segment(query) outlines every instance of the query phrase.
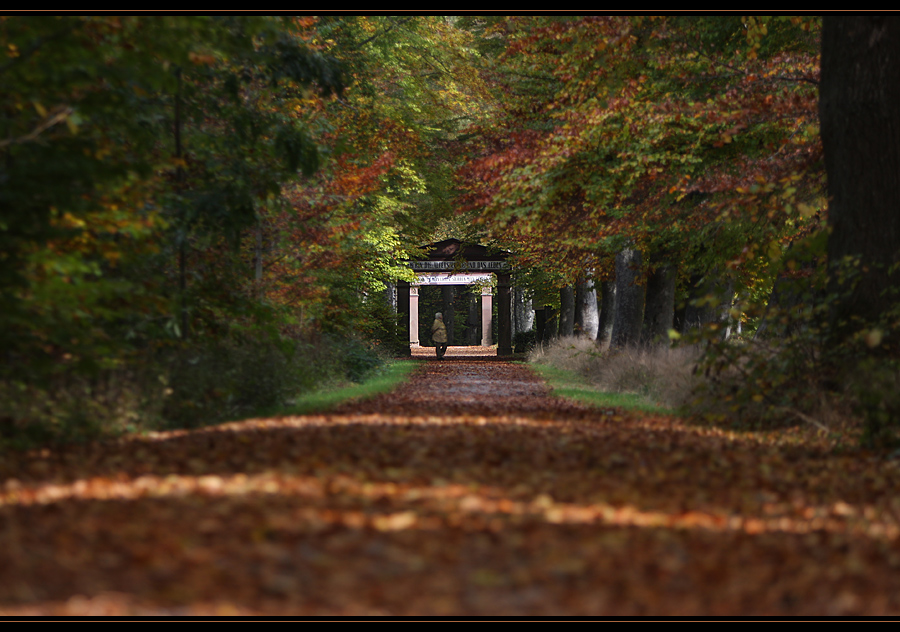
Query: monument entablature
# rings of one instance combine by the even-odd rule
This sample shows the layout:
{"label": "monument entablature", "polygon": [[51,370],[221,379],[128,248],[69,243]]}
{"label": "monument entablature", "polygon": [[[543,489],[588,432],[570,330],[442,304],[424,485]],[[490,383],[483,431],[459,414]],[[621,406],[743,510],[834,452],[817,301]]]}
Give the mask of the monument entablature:
{"label": "monument entablature", "polygon": [[497,278],[498,312],[498,355],[511,355],[510,288],[510,277],[507,252],[494,250],[481,245],[464,243],[454,238],[423,247],[428,254],[428,259],[407,262],[409,266],[416,274],[416,282],[398,282],[398,310],[408,315],[409,339],[411,348],[419,346],[418,333],[418,291],[420,286],[435,285],[481,285],[482,346],[491,346],[491,337],[493,286],[494,274]]}
{"label": "monument entablature", "polygon": [[468,272],[489,270],[492,271],[507,270],[509,266],[506,261],[448,261],[444,260],[434,261],[427,260],[425,261],[412,261],[408,264],[413,271],[464,271]]}

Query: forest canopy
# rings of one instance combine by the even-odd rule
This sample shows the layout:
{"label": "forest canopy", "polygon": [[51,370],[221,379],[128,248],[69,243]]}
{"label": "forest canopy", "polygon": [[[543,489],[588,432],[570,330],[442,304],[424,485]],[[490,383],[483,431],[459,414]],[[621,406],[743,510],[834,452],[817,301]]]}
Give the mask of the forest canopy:
{"label": "forest canopy", "polygon": [[[166,395],[158,413],[164,419],[216,419],[271,403],[319,380],[308,367],[332,362],[321,374],[357,377],[406,347],[389,294],[394,283],[413,279],[403,261],[424,255],[420,247],[449,237],[510,251],[517,287],[543,315],[562,309],[555,335],[572,333],[568,293],[600,310],[599,342],[616,346],[707,341],[707,370],[722,375],[740,364],[747,371],[738,401],[751,405],[762,394],[768,409],[802,406],[788,382],[841,379],[835,364],[892,348],[893,323],[876,321],[891,310],[881,307],[833,338],[835,278],[853,277],[852,260],[828,276],[829,220],[819,104],[822,20],[806,16],[428,16],[12,16],[0,17],[2,132],[0,136],[0,330],[3,389],[19,403],[119,376],[148,398],[147,383]],[[10,405],[3,422],[23,426],[70,413]],[[773,339],[783,360],[814,348],[810,362],[771,363]],[[603,303],[615,292],[624,309]],[[248,390],[246,370],[262,381]]]}

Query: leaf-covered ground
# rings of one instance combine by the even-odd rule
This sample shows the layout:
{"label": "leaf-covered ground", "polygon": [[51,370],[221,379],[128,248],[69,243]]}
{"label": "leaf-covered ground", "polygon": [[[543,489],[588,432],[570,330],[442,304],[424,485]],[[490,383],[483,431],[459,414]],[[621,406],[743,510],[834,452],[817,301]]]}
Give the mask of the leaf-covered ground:
{"label": "leaf-covered ground", "polygon": [[751,436],[689,426],[676,419],[589,409],[548,397],[546,388],[523,364],[458,358],[425,364],[401,390],[324,415],[256,420],[15,457],[0,461],[0,615],[205,614],[376,615],[876,615],[900,614],[900,467],[896,462],[859,453],[836,455],[798,430]]}

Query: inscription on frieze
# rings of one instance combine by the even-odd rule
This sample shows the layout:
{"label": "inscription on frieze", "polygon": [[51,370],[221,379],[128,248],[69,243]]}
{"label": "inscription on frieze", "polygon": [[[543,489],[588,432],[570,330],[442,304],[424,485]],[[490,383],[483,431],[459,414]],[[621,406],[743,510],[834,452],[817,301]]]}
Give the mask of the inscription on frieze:
{"label": "inscription on frieze", "polygon": [[417,279],[414,283],[417,285],[467,285],[479,283],[491,283],[492,279],[492,274],[488,272],[477,273],[429,272],[418,272],[416,275]]}
{"label": "inscription on frieze", "polygon": [[491,271],[508,269],[508,263],[504,261],[468,261],[464,262],[452,261],[412,261],[409,265],[413,271],[440,271],[444,270],[477,271],[491,270]]}

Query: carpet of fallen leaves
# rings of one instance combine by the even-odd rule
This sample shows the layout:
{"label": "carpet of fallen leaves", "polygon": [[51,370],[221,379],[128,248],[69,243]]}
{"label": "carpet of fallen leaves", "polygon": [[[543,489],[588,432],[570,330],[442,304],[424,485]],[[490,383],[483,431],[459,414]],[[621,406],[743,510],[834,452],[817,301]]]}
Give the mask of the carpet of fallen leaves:
{"label": "carpet of fallen leaves", "polygon": [[424,363],[410,383],[395,392],[324,415],[261,419],[3,458],[0,462],[0,615],[608,615],[895,615],[900,613],[900,466],[894,461],[861,453],[838,455],[802,432],[740,434],[688,425],[675,418],[592,409],[554,399],[525,365],[491,359],[458,358]]}

